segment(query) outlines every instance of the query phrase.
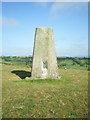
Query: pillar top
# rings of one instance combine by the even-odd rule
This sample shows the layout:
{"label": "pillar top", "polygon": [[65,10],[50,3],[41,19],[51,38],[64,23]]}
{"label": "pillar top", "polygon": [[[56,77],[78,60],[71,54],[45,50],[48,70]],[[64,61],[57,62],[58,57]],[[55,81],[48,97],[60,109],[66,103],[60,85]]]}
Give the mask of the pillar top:
{"label": "pillar top", "polygon": [[53,29],[50,27],[36,27],[36,29]]}

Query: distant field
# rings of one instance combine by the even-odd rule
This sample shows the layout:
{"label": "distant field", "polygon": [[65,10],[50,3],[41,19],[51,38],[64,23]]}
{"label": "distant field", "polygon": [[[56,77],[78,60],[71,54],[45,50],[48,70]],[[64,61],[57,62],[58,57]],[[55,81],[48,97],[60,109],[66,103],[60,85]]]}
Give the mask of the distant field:
{"label": "distant field", "polygon": [[[62,59],[62,64],[68,64],[68,65],[61,66],[61,69],[59,66],[59,74],[61,75],[61,79],[59,80],[43,79],[45,80],[26,80],[25,77],[29,75],[31,69],[29,67],[30,64],[19,64],[12,61],[8,61],[7,64],[3,64],[3,70],[2,68],[3,76],[2,74],[3,78],[2,80],[3,84],[3,89],[2,93],[3,97],[2,102],[3,118],[87,118],[88,116],[88,72],[90,73],[88,70],[87,72],[87,67],[84,63],[82,67],[79,64],[75,66],[71,64],[71,60],[67,63],[68,60],[64,61]],[[66,67],[69,68],[65,70],[64,67]],[[4,59],[3,62],[5,62]]]}
{"label": "distant field", "polygon": [[[86,69],[90,70],[90,68],[87,66],[90,66],[90,58],[84,58],[86,57],[81,58],[77,57],[57,57],[57,59],[58,67],[64,69],[64,68],[71,69],[75,69],[88,70]],[[29,67],[29,68],[32,67],[32,57],[28,56],[28,57],[12,56],[4,56],[0,57],[0,63],[7,65],[17,65]]]}

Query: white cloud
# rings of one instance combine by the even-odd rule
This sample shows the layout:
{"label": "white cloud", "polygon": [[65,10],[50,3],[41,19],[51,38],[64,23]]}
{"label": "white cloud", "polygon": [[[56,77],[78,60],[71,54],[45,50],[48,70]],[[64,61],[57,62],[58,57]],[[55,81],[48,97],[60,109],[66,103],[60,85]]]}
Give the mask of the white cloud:
{"label": "white cloud", "polygon": [[18,21],[14,18],[1,17],[0,15],[0,26],[13,26],[20,25],[19,21]]}
{"label": "white cloud", "polygon": [[84,10],[88,10],[88,3],[80,3],[74,2],[76,3],[72,2],[65,2],[67,3],[63,2],[56,2],[52,4],[50,12],[52,16],[57,18],[61,16],[63,14],[61,12],[63,11],[64,14],[63,15],[65,14],[65,16],[68,10],[69,12],[69,14],[75,10],[76,11]]}
{"label": "white cloud", "polygon": [[31,45],[28,49],[28,46],[27,48],[23,47],[3,47],[2,54],[3,55],[12,55],[15,56],[13,55],[19,56],[23,56],[32,55],[33,53],[33,47]]}
{"label": "white cloud", "polygon": [[57,51],[57,56],[73,56],[71,57],[78,56],[82,56],[80,57],[84,56],[88,56],[88,44],[84,45],[86,44],[80,43],[82,44],[73,44],[68,46],[64,46],[59,48],[58,46]]}
{"label": "white cloud", "polygon": [[37,5],[41,7],[46,8],[48,4],[47,2],[36,2],[36,6]]}

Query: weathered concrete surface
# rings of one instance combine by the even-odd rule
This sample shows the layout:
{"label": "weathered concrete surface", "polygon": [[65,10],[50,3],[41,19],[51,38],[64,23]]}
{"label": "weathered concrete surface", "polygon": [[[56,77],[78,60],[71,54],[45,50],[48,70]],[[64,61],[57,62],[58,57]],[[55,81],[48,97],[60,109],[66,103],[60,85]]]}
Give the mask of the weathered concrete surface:
{"label": "weathered concrete surface", "polygon": [[36,28],[35,35],[34,43],[33,56],[32,70],[31,75],[32,78],[37,78],[35,79],[39,78],[43,79],[44,78],[51,78],[58,79],[58,70],[57,65],[56,52],[55,47],[53,34],[53,30],[50,28]]}

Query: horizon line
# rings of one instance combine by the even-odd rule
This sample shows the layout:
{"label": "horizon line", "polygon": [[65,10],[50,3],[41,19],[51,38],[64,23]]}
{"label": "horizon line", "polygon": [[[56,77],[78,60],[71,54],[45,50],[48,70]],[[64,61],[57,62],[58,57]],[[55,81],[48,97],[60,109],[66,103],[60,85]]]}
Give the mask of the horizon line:
{"label": "horizon line", "polygon": [[[7,57],[11,56],[9,57],[34,57],[31,55],[0,55],[0,57],[4,57],[3,56]],[[90,56],[55,56],[58,57],[80,57],[83,58],[81,57],[90,58]]]}

